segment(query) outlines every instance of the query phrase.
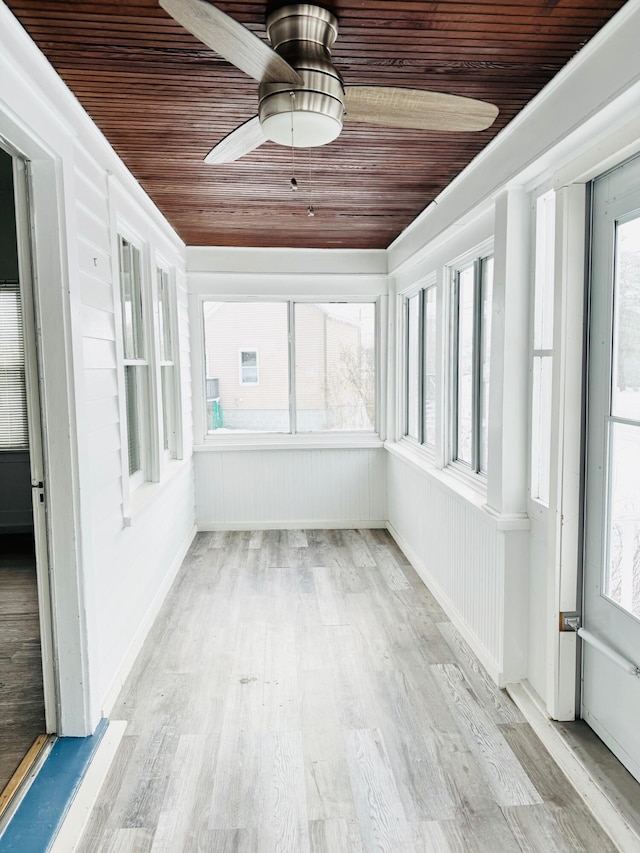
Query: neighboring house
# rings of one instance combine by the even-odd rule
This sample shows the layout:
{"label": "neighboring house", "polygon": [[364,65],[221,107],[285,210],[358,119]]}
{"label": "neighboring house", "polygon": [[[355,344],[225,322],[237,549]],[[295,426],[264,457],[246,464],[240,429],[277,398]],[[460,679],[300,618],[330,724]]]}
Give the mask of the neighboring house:
{"label": "neighboring house", "polygon": [[[284,302],[205,302],[204,319],[207,387],[213,392],[208,395],[207,421],[209,432],[220,429],[283,432],[289,431],[288,336],[289,316]],[[372,430],[374,425],[373,369],[374,365],[374,319],[372,305],[350,306],[299,302],[295,304],[294,320],[296,333],[295,364],[296,431]]]}

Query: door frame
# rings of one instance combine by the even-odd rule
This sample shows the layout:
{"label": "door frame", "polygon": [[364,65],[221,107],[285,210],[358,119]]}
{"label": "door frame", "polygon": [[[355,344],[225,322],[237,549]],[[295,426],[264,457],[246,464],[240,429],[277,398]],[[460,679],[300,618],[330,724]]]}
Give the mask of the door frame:
{"label": "door frame", "polygon": [[55,675],[55,656],[53,640],[52,607],[48,555],[49,534],[44,499],[45,494],[44,485],[46,479],[42,443],[42,416],[39,389],[39,375],[33,291],[28,165],[24,159],[12,152],[8,152],[12,157],[20,300],[23,326],[25,361],[25,378],[27,402],[27,415],[33,523],[43,681],[43,692],[46,732],[53,733],[57,730],[57,693]]}
{"label": "door frame", "polygon": [[547,672],[547,710],[552,719],[566,721],[575,720],[580,685],[578,661],[579,645],[574,630],[562,630],[562,614],[581,610],[582,536],[584,469],[583,436],[586,386],[584,380],[586,296],[586,275],[585,260],[587,209],[587,183],[577,182],[556,189],[554,269],[554,297],[551,454],[548,517],[548,554],[547,596],[549,617],[547,638],[550,660]]}
{"label": "door frame", "polygon": [[[41,431],[49,565],[40,603],[42,626],[50,631],[50,644],[47,648],[46,699],[47,728],[55,729],[57,735],[84,736],[92,733],[99,719],[99,709],[92,706],[91,673],[89,662],[89,613],[90,592],[84,570],[87,551],[86,533],[90,531],[87,509],[80,504],[79,446],[77,418],[82,401],[78,391],[82,377],[82,348],[73,344],[71,316],[79,315],[79,296],[73,302],[75,264],[68,262],[75,249],[73,179],[68,164],[73,162],[73,138],[62,139],[63,147],[54,151],[0,107],[0,143],[8,153],[26,163],[28,194],[20,213],[23,226],[27,222],[31,252],[30,265],[23,262],[31,272],[37,381],[40,399]],[[29,382],[33,383],[36,377],[30,372]]]}
{"label": "door frame", "polygon": [[[594,385],[598,390],[586,404],[585,468],[591,462],[590,472],[602,466],[602,475],[595,474],[591,481],[587,475],[583,500],[585,519],[596,518],[601,523],[596,541],[583,534],[583,574],[585,579],[582,606],[582,624],[586,630],[593,631],[602,644],[598,652],[586,646],[582,656],[582,681],[584,693],[592,700],[594,684],[601,685],[600,679],[594,679],[593,669],[607,662],[601,653],[609,647],[613,655],[621,653],[619,661],[634,660],[635,641],[624,636],[625,630],[638,633],[637,617],[605,594],[603,589],[609,521],[609,495],[611,471],[611,440],[609,432],[612,422],[620,421],[620,415],[612,410],[611,394],[615,379],[613,372],[616,280],[616,224],[632,218],[637,221],[640,207],[640,152],[603,171],[594,178],[590,216],[589,256],[591,260],[588,285],[590,309],[588,320],[589,338],[594,337],[594,362],[588,350],[585,368],[588,379],[595,379]],[[635,777],[639,779],[640,766],[637,753],[629,750],[627,741],[622,737],[615,721],[605,720],[590,702],[584,703],[580,696],[580,713],[598,736]],[[611,178],[614,188],[605,187],[608,193],[604,205],[595,186],[595,181]],[[621,675],[618,664],[609,662],[610,671],[625,684],[633,675]],[[598,592],[587,598],[594,581],[594,573],[598,574]],[[600,320],[601,326],[592,326],[592,316]],[[606,356],[601,355],[603,338],[607,347]],[[585,686],[587,669],[591,693]],[[620,630],[620,621],[628,623],[626,629]],[[616,705],[606,704],[607,713]],[[598,560],[593,556],[600,550]],[[623,170],[620,184],[619,170]]]}

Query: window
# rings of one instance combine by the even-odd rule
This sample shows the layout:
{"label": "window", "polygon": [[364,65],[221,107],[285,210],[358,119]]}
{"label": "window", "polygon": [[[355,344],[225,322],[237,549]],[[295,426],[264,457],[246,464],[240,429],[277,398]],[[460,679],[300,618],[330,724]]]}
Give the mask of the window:
{"label": "window", "polygon": [[174,335],[174,301],[169,271],[157,267],[157,308],[159,351],[160,377],[162,409],[163,447],[171,458],[178,458],[178,431],[179,415]]}
{"label": "window", "polygon": [[295,363],[295,422],[297,432],[326,431],[374,431],[375,420],[375,305],[359,303],[296,303],[294,307]]}
{"label": "window", "polygon": [[284,433],[357,431],[373,431],[375,427],[376,345],[376,312],[374,303],[288,302],[207,302],[203,304],[205,341],[207,433],[234,432],[261,432]]}
{"label": "window", "polygon": [[[289,363],[289,308],[286,302],[205,302],[203,307],[206,365],[207,405],[207,432],[290,432]],[[260,382],[258,382],[258,348],[244,349],[238,344],[256,340],[260,345]],[[243,365],[243,355],[255,355],[255,363]],[[255,377],[253,382],[245,382],[246,375]]]}
{"label": "window", "polygon": [[536,210],[533,349],[532,358],[532,422],[531,445],[531,498],[545,505],[549,504],[552,384],[553,350],[553,314],[555,215],[555,193],[551,191],[537,199]]}
{"label": "window", "polygon": [[606,516],[607,520],[604,589],[605,595],[640,620],[640,295],[640,218],[635,211],[628,219],[616,221],[614,249],[613,315],[610,370],[610,395],[608,420],[607,451],[608,479]]}
{"label": "window", "polygon": [[437,327],[436,304],[436,287],[433,283],[405,300],[405,365],[405,399],[406,403],[405,422],[405,435],[431,448],[435,448],[436,418],[436,339]]}
{"label": "window", "polygon": [[431,447],[435,447],[436,437],[436,337],[437,330],[436,297],[436,285],[425,288],[423,300],[423,383],[423,443]]}
{"label": "window", "polygon": [[0,286],[0,450],[28,448],[28,430],[25,376],[25,357],[20,292],[18,283],[7,284],[3,282]]}
{"label": "window", "polygon": [[407,313],[406,358],[407,369],[406,374],[406,435],[420,441],[420,313],[421,292],[407,299],[406,306]]}
{"label": "window", "polygon": [[126,404],[126,421],[128,448],[128,469],[130,476],[142,480],[148,465],[149,442],[148,435],[148,391],[149,387],[148,366],[143,320],[143,309],[140,250],[123,237],[119,236],[120,285]]}
{"label": "window", "polygon": [[476,473],[487,473],[487,453],[491,316],[493,272],[493,257],[478,258],[454,271],[453,282],[452,414],[452,460],[463,464]]}
{"label": "window", "polygon": [[240,384],[259,384],[258,361],[258,351],[255,349],[244,349],[240,351]]}

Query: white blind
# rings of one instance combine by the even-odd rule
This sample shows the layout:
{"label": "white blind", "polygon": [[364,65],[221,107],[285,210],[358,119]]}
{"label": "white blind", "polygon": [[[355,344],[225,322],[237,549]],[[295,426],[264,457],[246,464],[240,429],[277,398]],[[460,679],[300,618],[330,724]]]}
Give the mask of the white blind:
{"label": "white blind", "polygon": [[28,447],[28,435],[25,372],[25,359],[19,285],[15,284],[0,284],[0,450],[22,448]]}

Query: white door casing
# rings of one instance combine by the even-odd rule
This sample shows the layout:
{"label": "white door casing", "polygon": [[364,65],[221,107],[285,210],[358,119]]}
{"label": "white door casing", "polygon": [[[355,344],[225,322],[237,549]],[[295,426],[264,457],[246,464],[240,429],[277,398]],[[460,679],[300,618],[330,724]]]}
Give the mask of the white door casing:
{"label": "white door casing", "polygon": [[[69,208],[65,174],[61,160],[39,139],[0,106],[0,142],[4,149],[27,165],[28,179],[28,217],[30,237],[33,306],[42,428],[41,432],[45,479],[48,546],[53,666],[56,691],[55,713],[47,706],[47,725],[63,735],[84,736],[93,733],[98,717],[92,702],[86,606],[87,599],[79,491],[78,438],[74,413],[76,406],[73,348],[70,333],[71,301],[67,237],[73,242],[73,211]],[[64,160],[72,158],[73,138],[61,141]]]}
{"label": "white door casing", "polygon": [[606,653],[606,648],[635,664],[640,664],[640,157],[595,180],[593,190],[593,212],[588,391],[583,628],[605,645],[605,651],[583,642],[582,716],[633,775],[640,780],[640,679],[624,669]]}
{"label": "white door casing", "polygon": [[37,581],[46,729],[49,734],[57,731],[57,695],[55,679],[51,600],[49,574],[45,476],[42,442],[42,427],[36,342],[31,253],[31,238],[27,164],[21,157],[13,156],[13,170],[19,276],[25,350],[25,372],[28,418],[29,449]]}

